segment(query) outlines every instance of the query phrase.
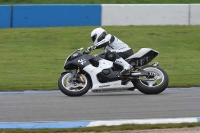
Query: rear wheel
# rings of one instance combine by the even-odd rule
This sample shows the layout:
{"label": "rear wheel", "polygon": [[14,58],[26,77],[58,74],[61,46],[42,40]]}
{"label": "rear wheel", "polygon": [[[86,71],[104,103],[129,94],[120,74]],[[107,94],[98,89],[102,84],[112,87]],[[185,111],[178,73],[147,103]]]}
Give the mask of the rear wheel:
{"label": "rear wheel", "polygon": [[142,69],[150,73],[151,76],[147,77],[144,76],[139,79],[134,80],[133,82],[136,88],[141,92],[145,94],[158,94],[162,92],[167,88],[169,80],[168,81],[168,76],[166,72],[160,68],[159,67],[147,66]]}
{"label": "rear wheel", "polygon": [[89,89],[91,84],[89,79],[88,76],[80,73],[78,77],[76,78],[78,79],[73,79],[71,73],[65,73],[61,75],[58,81],[58,86],[61,91],[62,92],[66,95],[74,97],[77,96],[81,96],[88,92]]}

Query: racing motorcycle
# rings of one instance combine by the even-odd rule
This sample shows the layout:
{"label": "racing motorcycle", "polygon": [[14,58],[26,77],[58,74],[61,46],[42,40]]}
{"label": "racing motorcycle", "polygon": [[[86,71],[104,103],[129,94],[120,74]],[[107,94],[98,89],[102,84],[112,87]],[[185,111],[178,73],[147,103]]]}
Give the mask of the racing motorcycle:
{"label": "racing motorcycle", "polygon": [[124,75],[120,75],[120,73],[123,68],[115,63],[105,59],[103,53],[96,56],[90,55],[84,51],[85,52],[80,52],[84,49],[82,48],[75,50],[70,56],[68,56],[64,64],[65,71],[63,72],[58,80],[58,86],[61,92],[62,92],[66,95],[74,97],[77,96],[81,96],[85,94],[90,90],[92,92],[97,92],[120,91],[132,91],[136,88],[141,92],[145,94],[158,94],[162,92],[167,88],[168,84],[168,76],[166,72],[158,66],[158,62],[148,65],[158,54],[158,51],[150,48],[142,48],[136,53],[126,59],[125,60],[134,67],[134,71]]}

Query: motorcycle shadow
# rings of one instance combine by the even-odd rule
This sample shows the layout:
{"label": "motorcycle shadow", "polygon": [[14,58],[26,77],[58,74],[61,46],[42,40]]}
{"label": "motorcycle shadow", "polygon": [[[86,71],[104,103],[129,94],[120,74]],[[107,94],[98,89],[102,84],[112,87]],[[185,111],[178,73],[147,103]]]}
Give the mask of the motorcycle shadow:
{"label": "motorcycle shadow", "polygon": [[138,96],[142,97],[151,96],[159,96],[169,94],[167,93],[156,94],[148,95],[142,93],[137,90],[138,91],[131,91],[117,92],[98,92],[100,93],[89,92],[82,97],[88,97],[99,96],[103,97],[101,96],[105,97],[103,96],[107,97],[108,95],[110,97],[111,96],[115,97],[115,96],[119,97],[117,96],[134,96],[134,97]]}

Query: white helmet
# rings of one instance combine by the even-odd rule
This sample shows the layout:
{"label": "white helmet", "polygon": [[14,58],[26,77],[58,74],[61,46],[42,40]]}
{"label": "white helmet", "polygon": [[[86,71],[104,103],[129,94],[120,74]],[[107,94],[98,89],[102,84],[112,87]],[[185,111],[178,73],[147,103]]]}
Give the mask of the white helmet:
{"label": "white helmet", "polygon": [[104,39],[107,34],[105,30],[103,28],[99,27],[100,28],[95,28],[91,33],[91,37],[94,44],[97,44],[95,43],[99,42]]}

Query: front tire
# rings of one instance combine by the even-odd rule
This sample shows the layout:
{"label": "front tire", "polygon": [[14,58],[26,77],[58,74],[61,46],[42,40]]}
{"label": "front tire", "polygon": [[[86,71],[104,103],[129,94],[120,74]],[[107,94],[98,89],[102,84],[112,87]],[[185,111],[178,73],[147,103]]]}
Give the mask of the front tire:
{"label": "front tire", "polygon": [[81,78],[85,81],[82,83],[80,83],[77,85],[72,84],[72,78],[71,73],[65,73],[61,75],[58,81],[58,86],[61,91],[62,92],[66,95],[73,97],[81,96],[88,92],[88,91],[90,88],[91,84],[88,76],[83,74],[81,74],[79,75],[83,77]]}
{"label": "front tire", "polygon": [[145,77],[143,78],[145,79],[140,78],[142,79],[137,79],[133,81],[134,84],[137,89],[141,92],[145,94],[158,94],[162,92],[167,88],[169,80],[168,81],[168,76],[166,72],[162,69],[158,67],[148,66],[146,67],[144,67],[143,70],[144,70],[151,73],[155,74],[154,78],[153,79],[149,79]]}

